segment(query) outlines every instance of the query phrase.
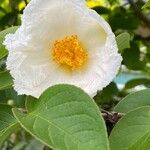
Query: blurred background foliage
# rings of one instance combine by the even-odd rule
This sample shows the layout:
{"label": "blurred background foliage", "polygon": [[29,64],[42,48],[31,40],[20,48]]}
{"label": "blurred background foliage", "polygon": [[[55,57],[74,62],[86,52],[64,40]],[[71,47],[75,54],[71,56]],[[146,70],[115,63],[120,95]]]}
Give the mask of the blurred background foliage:
{"label": "blurred background foliage", "polygon": [[[111,110],[118,102],[120,100],[128,94],[135,91],[150,87],[150,7],[142,8],[146,1],[142,0],[87,0],[87,6],[95,10],[107,20],[116,36],[121,33],[126,32],[130,34],[130,48],[119,50],[122,55],[123,59],[122,66],[118,75],[114,81],[100,92],[99,90],[97,94],[94,98],[97,104],[101,107],[106,110]],[[17,26],[21,24],[21,21],[20,21],[23,10],[30,0],[0,0],[0,31],[12,26]],[[0,59],[0,103],[7,103],[15,106],[24,108],[25,96],[17,96],[17,93],[13,90],[10,73],[6,71],[6,67],[5,62],[6,58]],[[43,145],[30,137],[26,132],[22,131],[17,133],[19,135],[13,134],[10,139],[4,143],[4,149],[19,150],[23,149],[28,150],[43,150]],[[9,86],[3,87],[2,83],[10,80]],[[6,74],[5,78],[1,78],[1,73]]]}

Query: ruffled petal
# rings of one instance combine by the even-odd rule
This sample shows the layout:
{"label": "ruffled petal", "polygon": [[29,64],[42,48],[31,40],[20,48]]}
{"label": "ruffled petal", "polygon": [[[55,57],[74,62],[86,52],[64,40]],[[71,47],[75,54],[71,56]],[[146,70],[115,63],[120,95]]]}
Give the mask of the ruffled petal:
{"label": "ruffled petal", "polygon": [[[18,94],[24,94],[39,97],[44,90],[53,85],[63,83],[72,84],[82,88],[83,89],[92,96],[99,90],[103,88],[111,82],[117,73],[121,64],[122,59],[118,52],[117,46],[114,35],[110,27],[107,22],[96,13],[96,12],[86,8],[84,0],[38,0],[31,0],[31,1],[24,11],[22,18],[22,23],[21,27],[17,30],[15,34],[11,34],[7,35],[4,44],[9,51],[9,54],[7,60],[7,67],[12,75],[14,79],[14,87]],[[63,39],[65,37],[72,35],[78,35],[80,40],[84,47],[89,53],[89,62],[85,69],[77,71],[70,73],[63,72],[57,64],[56,65],[51,56],[51,47],[55,40]]]}
{"label": "ruffled petal", "polygon": [[[103,50],[97,49],[97,52],[95,56],[92,57],[95,57],[95,61],[100,62],[98,63],[97,64],[97,69],[95,69],[97,73],[98,77],[96,78],[95,79],[95,90],[101,90],[109,84],[114,79],[118,72],[121,65],[122,59],[121,55],[118,53],[118,49],[116,41],[116,38],[114,34],[111,29],[110,25],[100,16],[93,10],[90,10],[89,8],[89,14],[98,21],[99,25],[101,25],[104,29],[107,34],[107,40],[106,38],[105,48],[104,46]],[[96,59],[97,57],[97,61]]]}

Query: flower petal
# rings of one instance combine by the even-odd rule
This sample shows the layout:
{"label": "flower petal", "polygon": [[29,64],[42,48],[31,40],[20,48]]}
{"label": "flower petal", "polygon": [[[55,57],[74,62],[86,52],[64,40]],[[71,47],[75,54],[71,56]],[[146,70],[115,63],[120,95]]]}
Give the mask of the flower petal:
{"label": "flower petal", "polygon": [[[64,83],[72,84],[80,87],[92,96],[99,90],[100,90],[109,84],[113,79],[116,75],[120,67],[122,58],[118,52],[117,45],[115,40],[115,36],[107,22],[96,13],[96,12],[85,7],[85,1],[83,0],[37,0],[32,0],[26,8],[22,17],[22,23],[21,27],[17,30],[15,34],[7,35],[4,44],[9,51],[9,55],[7,61],[7,67],[12,75],[14,79],[14,87],[18,94],[22,94],[31,95],[36,97],[40,96],[42,92],[50,86],[57,84]],[[51,55],[51,47],[55,40],[58,40],[71,35],[78,35],[83,45],[89,53],[89,62],[85,69],[73,72],[69,74],[61,70],[59,66],[53,62]]]}

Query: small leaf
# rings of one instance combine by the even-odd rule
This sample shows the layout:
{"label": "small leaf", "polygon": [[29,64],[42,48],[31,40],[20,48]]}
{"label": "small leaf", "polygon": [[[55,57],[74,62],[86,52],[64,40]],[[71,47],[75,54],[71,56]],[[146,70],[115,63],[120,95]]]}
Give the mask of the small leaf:
{"label": "small leaf", "polygon": [[95,100],[97,104],[101,105],[105,104],[109,104],[113,102],[112,101],[113,97],[117,95],[119,93],[119,89],[118,89],[116,84],[113,82],[110,83],[110,84],[101,91],[100,90],[94,98],[94,100]]}
{"label": "small leaf", "polygon": [[127,112],[137,108],[139,107],[146,106],[150,106],[150,89],[144,89],[146,90],[139,91],[128,95],[122,100],[118,103],[114,109],[114,111],[118,112],[127,113]]}
{"label": "small leaf", "polygon": [[149,150],[149,146],[148,142],[150,141],[150,107],[148,106],[144,106],[146,107],[142,107],[129,112],[117,123],[112,132],[110,136],[110,149],[113,150]]}
{"label": "small leaf", "polygon": [[131,70],[140,70],[144,69],[146,62],[143,60],[141,60],[141,55],[139,43],[135,42],[136,41],[134,38],[132,42],[130,42],[130,48],[125,49],[122,54],[123,60],[123,64],[126,65],[127,68]]}
{"label": "small leaf", "polygon": [[[97,107],[92,99],[85,93],[80,89],[70,85],[57,85],[52,87],[45,91],[35,103],[33,98],[28,98],[26,105],[29,111],[26,115],[22,113],[16,109],[13,109],[13,112],[16,118],[20,123],[24,129],[42,142],[56,150],[58,149],[61,150],[90,150],[94,149],[95,150],[107,150],[109,149],[108,145],[108,141],[107,137],[106,130],[103,119]],[[32,111],[30,105],[33,105]]]}
{"label": "small leaf", "polygon": [[11,108],[12,110],[11,106],[2,104],[0,104],[0,149],[3,143],[9,135],[15,131],[15,130],[19,129],[19,125],[17,121],[13,116],[12,112]]}
{"label": "small leaf", "polygon": [[142,7],[143,9],[149,7],[150,9],[150,0],[148,0],[146,4]]}
{"label": "small leaf", "polygon": [[121,52],[125,49],[128,48],[130,48],[130,34],[126,32],[125,33],[119,34],[116,38],[116,39],[120,53]]}
{"label": "small leaf", "polygon": [[17,29],[18,28],[16,25],[15,27],[11,27],[7,29],[0,32],[0,59],[4,58],[8,53],[7,49],[6,51],[4,44],[3,46],[3,42],[5,38],[5,36],[9,33],[14,33]]}
{"label": "small leaf", "polygon": [[130,89],[135,87],[139,85],[146,85],[144,86],[150,87],[150,79],[148,78],[136,78],[138,79],[134,79],[129,81],[125,84],[125,89]]}
{"label": "small leaf", "polygon": [[0,90],[3,90],[11,88],[13,84],[13,80],[11,76],[8,71],[4,71],[6,72],[0,72]]}

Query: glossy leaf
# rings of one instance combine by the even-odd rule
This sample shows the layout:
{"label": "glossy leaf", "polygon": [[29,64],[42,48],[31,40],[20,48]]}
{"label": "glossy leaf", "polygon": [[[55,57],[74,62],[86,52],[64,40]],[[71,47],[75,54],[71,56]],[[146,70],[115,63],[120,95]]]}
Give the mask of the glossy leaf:
{"label": "glossy leaf", "polygon": [[128,113],[117,123],[112,132],[110,136],[110,149],[113,150],[149,150],[149,144],[148,144],[150,141],[150,106],[144,106],[146,107],[142,107]]}
{"label": "glossy leaf", "polygon": [[0,104],[0,149],[3,143],[9,135],[19,128],[19,125],[17,121],[13,116],[12,112],[11,108],[12,110],[11,106],[6,105],[2,104]]}
{"label": "glossy leaf", "polygon": [[122,100],[118,103],[114,109],[114,111],[118,112],[127,113],[127,112],[137,108],[139,107],[146,106],[150,106],[150,89],[146,89],[141,91],[140,91],[133,93],[132,93],[127,96]]}
{"label": "glossy leaf", "polygon": [[80,89],[76,87],[69,85],[57,85],[52,87],[47,90],[40,96],[39,100],[36,100],[28,98],[26,106],[29,111],[26,115],[22,113],[16,109],[13,109],[14,114],[17,119],[25,130],[27,131],[42,142],[56,150],[85,150],[92,150],[90,149],[98,150],[102,149],[103,150],[108,150],[108,144],[106,131],[103,119],[97,107],[92,99],[85,93]]}

